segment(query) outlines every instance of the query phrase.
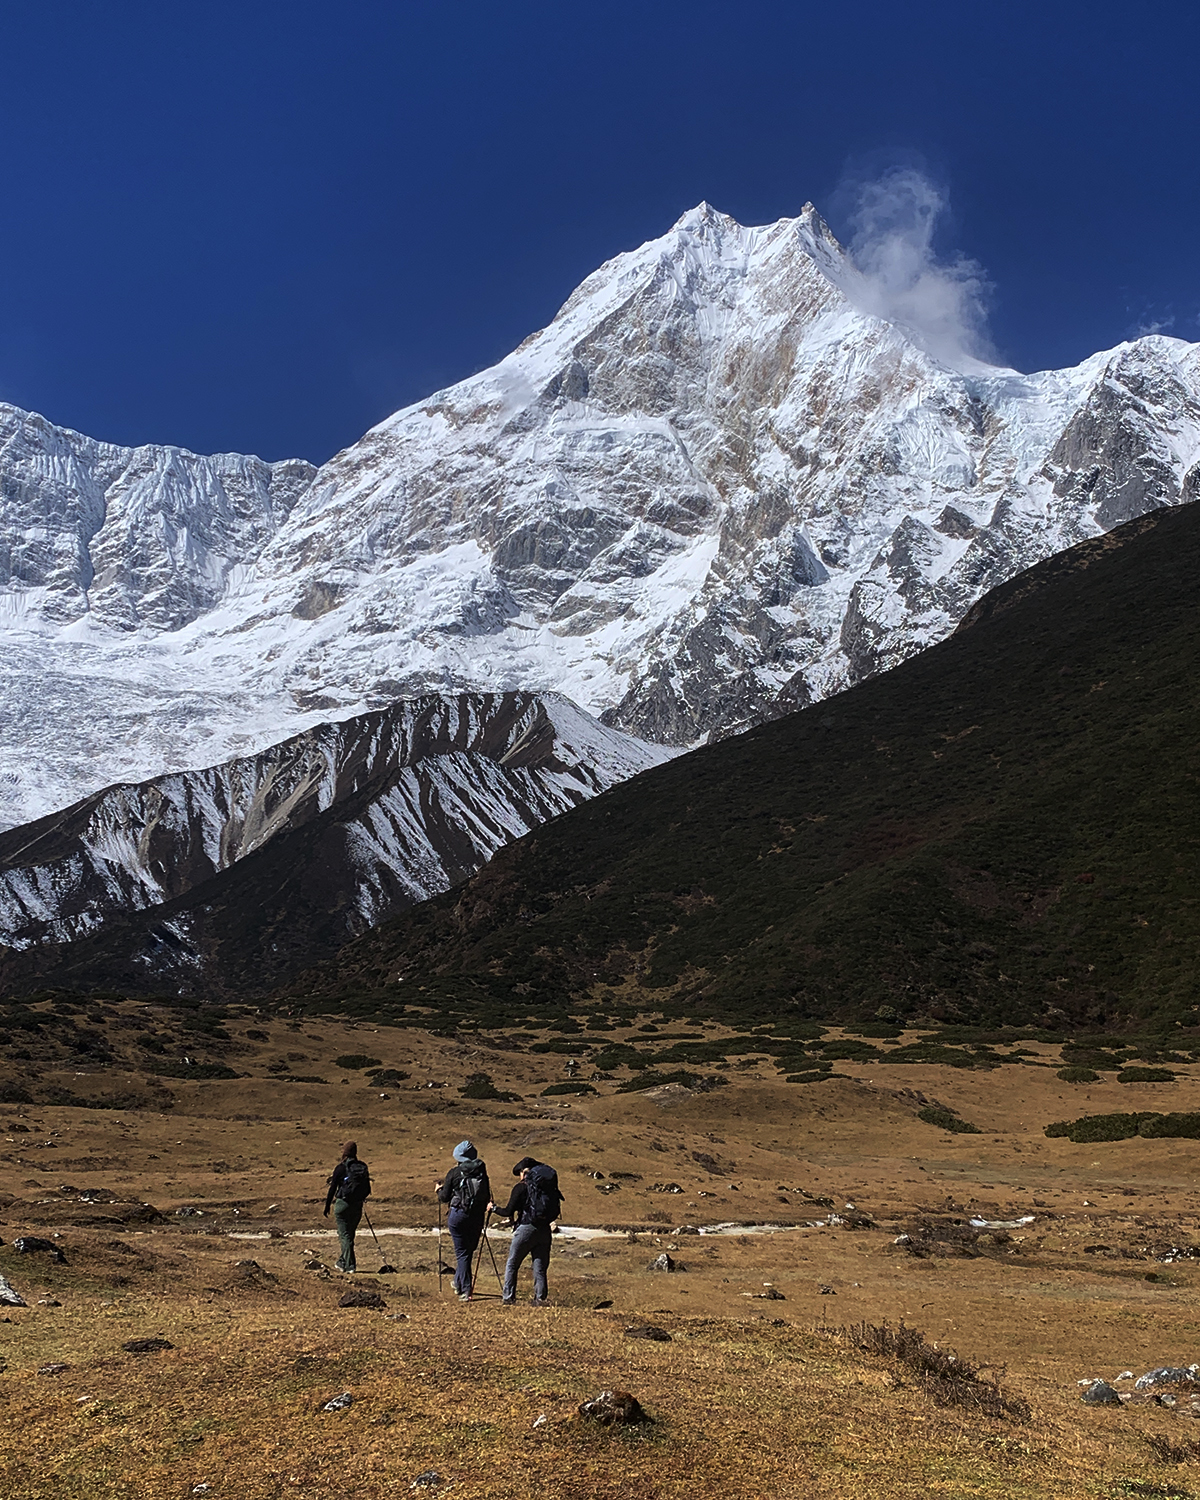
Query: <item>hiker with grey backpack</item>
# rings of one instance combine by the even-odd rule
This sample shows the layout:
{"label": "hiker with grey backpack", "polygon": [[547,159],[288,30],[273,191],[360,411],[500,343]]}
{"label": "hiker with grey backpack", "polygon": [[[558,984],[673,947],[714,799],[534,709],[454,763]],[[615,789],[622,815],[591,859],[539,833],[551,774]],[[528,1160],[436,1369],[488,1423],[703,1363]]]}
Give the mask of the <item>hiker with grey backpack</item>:
{"label": "hiker with grey backpack", "polygon": [[508,1204],[495,1212],[516,1224],[506,1264],[502,1295],[503,1306],[515,1305],[518,1273],[525,1259],[531,1257],[534,1282],[533,1304],[538,1307],[548,1302],[547,1274],[552,1240],[552,1225],[558,1219],[563,1199],[555,1170],[531,1157],[524,1157],[512,1167],[513,1175],[519,1179],[513,1188]]}
{"label": "hiker with grey backpack", "polygon": [[449,1206],[447,1225],[456,1254],[457,1266],[453,1287],[461,1301],[470,1301],[473,1294],[472,1258],[482,1235],[487,1216],[493,1205],[486,1165],[479,1157],[475,1145],[469,1140],[463,1140],[453,1150],[455,1165],[436,1186],[436,1196],[440,1202]]}
{"label": "hiker with grey backpack", "polygon": [[372,1192],[367,1164],[358,1160],[356,1143],[351,1141],[342,1144],[340,1161],[332,1173],[324,1209],[324,1216],[328,1217],[332,1206],[341,1251],[335,1265],[338,1270],[351,1274],[356,1273],[355,1234],[363,1214],[365,1202]]}

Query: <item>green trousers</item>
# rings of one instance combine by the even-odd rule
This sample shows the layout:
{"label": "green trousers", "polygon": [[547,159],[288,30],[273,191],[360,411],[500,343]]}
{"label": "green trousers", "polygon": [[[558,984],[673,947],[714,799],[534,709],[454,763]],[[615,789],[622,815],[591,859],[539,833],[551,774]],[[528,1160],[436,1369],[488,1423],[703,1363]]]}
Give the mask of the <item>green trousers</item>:
{"label": "green trousers", "polygon": [[355,1234],[363,1213],[361,1204],[351,1204],[337,1197],[333,1204],[333,1212],[339,1241],[340,1253],[336,1263],[337,1269],[347,1272],[356,1272],[355,1245]]}

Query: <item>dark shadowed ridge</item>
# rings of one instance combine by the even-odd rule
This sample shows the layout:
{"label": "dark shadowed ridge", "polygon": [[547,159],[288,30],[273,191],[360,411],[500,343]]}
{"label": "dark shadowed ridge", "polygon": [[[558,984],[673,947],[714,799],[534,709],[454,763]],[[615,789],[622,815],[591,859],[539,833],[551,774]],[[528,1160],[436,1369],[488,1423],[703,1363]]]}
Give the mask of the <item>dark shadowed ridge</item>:
{"label": "dark shadowed ridge", "polygon": [[310,1009],[415,1017],[426,1008],[450,1022],[499,1022],[548,1005],[635,1002],[666,1011],[737,1019],[874,1016],[1043,1025],[1196,1024],[1199,888],[1197,580],[1200,576],[1200,508],[1187,507],[1153,513],[1041,564],[980,600],[953,637],[887,673],[810,709],[645,773],[512,844],[466,884],[351,942],[332,962],[306,973],[277,998]]}

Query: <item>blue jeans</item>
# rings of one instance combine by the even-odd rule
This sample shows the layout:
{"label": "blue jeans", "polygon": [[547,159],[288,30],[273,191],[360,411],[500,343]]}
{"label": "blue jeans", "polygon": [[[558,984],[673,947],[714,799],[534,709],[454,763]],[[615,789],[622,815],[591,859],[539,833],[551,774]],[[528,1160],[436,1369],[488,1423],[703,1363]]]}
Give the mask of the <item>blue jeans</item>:
{"label": "blue jeans", "polygon": [[510,1303],[515,1302],[518,1271],[526,1257],[531,1255],[534,1281],[534,1302],[546,1301],[547,1295],[547,1273],[552,1241],[550,1225],[522,1224],[514,1232],[506,1264],[503,1291],[503,1302]]}
{"label": "blue jeans", "polygon": [[460,1295],[470,1295],[473,1289],[472,1260],[483,1230],[484,1219],[477,1216],[469,1216],[452,1207],[447,1217],[447,1225],[457,1258],[457,1266],[454,1282],[454,1290]]}

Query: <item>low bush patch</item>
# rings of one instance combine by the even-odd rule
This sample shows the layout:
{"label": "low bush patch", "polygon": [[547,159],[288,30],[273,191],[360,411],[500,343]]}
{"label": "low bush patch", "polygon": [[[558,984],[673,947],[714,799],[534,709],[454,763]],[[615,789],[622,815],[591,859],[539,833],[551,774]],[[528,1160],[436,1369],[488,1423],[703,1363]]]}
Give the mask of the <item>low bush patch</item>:
{"label": "low bush patch", "polygon": [[918,1119],[953,1133],[981,1133],[980,1128],[973,1124],[962,1119],[948,1109],[928,1105],[918,1112]]}
{"label": "low bush patch", "polygon": [[338,1056],[334,1061],[336,1067],[349,1071],[381,1068],[381,1059],[365,1054],[358,1053]]}

